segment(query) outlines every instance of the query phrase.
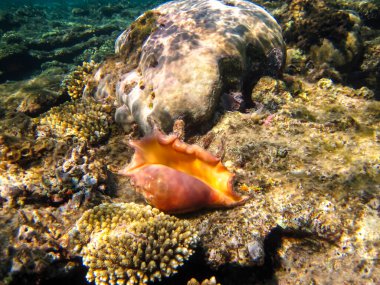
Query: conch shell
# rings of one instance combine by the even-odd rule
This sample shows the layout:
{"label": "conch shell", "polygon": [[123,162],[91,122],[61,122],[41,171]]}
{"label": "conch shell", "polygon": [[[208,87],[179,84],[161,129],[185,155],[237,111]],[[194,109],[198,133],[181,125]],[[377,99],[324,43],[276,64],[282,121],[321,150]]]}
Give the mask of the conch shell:
{"label": "conch shell", "polygon": [[199,146],[186,144],[178,139],[176,135],[165,135],[156,129],[153,134],[136,141],[130,141],[129,144],[135,149],[135,153],[130,164],[123,169],[119,171],[119,174],[129,176],[137,189],[138,192],[142,193],[146,200],[155,207],[163,211],[171,213],[181,213],[188,212],[207,207],[220,207],[225,206],[230,207],[244,202],[245,198],[238,195],[233,191],[233,180],[234,174],[230,173],[222,164],[219,159]]}

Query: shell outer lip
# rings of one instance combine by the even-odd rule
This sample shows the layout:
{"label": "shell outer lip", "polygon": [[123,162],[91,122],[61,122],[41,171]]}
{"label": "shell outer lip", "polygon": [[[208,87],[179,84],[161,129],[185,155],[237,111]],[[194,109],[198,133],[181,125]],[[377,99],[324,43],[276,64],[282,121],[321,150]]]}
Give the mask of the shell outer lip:
{"label": "shell outer lip", "polygon": [[[215,167],[217,175],[219,171],[223,172],[227,179],[225,187],[221,187],[225,190],[218,189],[199,178],[195,177],[210,187],[210,201],[199,207],[193,207],[197,210],[203,208],[218,208],[225,207],[230,208],[236,206],[241,205],[249,199],[249,196],[242,196],[235,192],[233,188],[233,183],[235,175],[234,173],[229,172],[221,162],[221,160],[199,146],[197,145],[190,145],[178,139],[178,137],[174,134],[166,135],[156,128],[152,134],[143,138],[140,140],[130,140],[129,145],[136,150],[130,164],[119,171],[118,174],[130,177],[132,182],[137,189],[137,191],[144,195],[148,203],[154,194],[148,193],[139,187],[138,183],[134,183],[134,173],[139,170],[140,167],[144,168],[145,161],[143,156],[144,150],[144,143],[148,144],[154,142],[155,139],[158,144],[165,146],[171,145],[171,148],[178,152],[193,156],[213,167]],[[174,213],[189,212],[193,209],[181,211],[181,209],[175,209]],[[143,158],[139,160],[139,155],[143,157]],[[166,210],[166,212],[171,212],[170,210]]]}

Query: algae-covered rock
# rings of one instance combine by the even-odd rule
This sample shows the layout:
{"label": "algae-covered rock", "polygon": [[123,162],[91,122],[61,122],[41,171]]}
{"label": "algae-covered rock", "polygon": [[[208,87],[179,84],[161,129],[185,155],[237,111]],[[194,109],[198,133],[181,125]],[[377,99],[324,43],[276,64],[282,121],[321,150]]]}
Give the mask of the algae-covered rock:
{"label": "algae-covered rock", "polygon": [[351,70],[356,67],[360,62],[363,49],[362,39],[360,33],[361,22],[359,17],[347,10],[340,10],[334,5],[330,4],[328,0],[319,0],[315,1],[307,0],[291,0],[285,12],[278,15],[284,32],[284,36],[289,46],[296,46],[304,51],[309,52],[312,61],[315,66],[326,64],[333,68],[343,71]]}
{"label": "algae-covered rock", "polygon": [[72,232],[72,241],[83,258],[83,262],[89,269],[87,276],[88,281],[98,284],[146,284],[169,276],[177,272],[178,268],[193,254],[198,239],[196,231],[187,222],[165,214],[149,206],[144,206],[132,203],[119,203],[115,204],[102,204],[84,213],[82,217],[77,221],[76,226]]}
{"label": "algae-covered rock", "polygon": [[61,68],[50,68],[31,79],[9,82],[0,85],[0,103],[6,114],[5,115],[11,114],[16,111],[26,114],[26,115],[35,117],[55,106],[65,100],[65,96],[62,91],[61,82],[64,77],[65,70]]}
{"label": "algae-covered rock", "polygon": [[[222,97],[237,93],[242,97],[250,92],[253,82],[265,72],[274,75],[280,72],[285,59],[284,43],[279,25],[263,8],[246,1],[239,1],[198,0],[169,2],[143,15],[127,30],[118,37],[116,44],[116,58],[105,62],[95,75],[98,90],[95,95],[98,99],[116,98],[119,106],[116,113],[116,121],[128,128],[132,121],[136,122],[144,133],[150,133],[153,121],[164,130],[169,131],[176,119],[183,118],[188,128],[201,125],[210,121]],[[137,68],[126,63],[132,59],[138,58]]]}
{"label": "algae-covered rock", "polygon": [[[236,174],[236,190],[250,193],[252,198],[243,205],[226,211],[215,211],[191,218],[191,223],[198,228],[201,241],[206,254],[206,260],[213,268],[225,268],[226,264],[241,266],[253,266],[259,270],[273,268],[275,278],[285,284],[314,282],[329,283],[336,281],[358,284],[378,282],[379,271],[375,261],[378,254],[378,227],[371,227],[379,219],[373,209],[378,209],[380,177],[379,172],[379,102],[372,100],[373,93],[367,89],[356,89],[334,84],[330,79],[322,79],[317,84],[299,83],[299,78],[286,78],[287,83],[267,77],[259,81],[252,94],[262,105],[253,113],[243,114],[236,112],[227,113],[203,139],[211,136],[211,142],[207,142],[209,150],[215,153],[222,148],[225,165]],[[277,94],[280,100],[284,91],[289,92],[286,100],[280,101],[276,108],[270,103]],[[257,279],[253,271],[247,275]],[[253,284],[248,281],[240,284]]]}

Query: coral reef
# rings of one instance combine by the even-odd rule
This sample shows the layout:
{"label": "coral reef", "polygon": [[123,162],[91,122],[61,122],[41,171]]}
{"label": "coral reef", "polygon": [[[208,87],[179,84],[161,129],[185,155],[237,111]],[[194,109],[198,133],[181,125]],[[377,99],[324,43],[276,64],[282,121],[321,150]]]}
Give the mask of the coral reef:
{"label": "coral reef", "polygon": [[44,138],[37,140],[20,139],[16,137],[13,137],[5,135],[0,135],[0,160],[12,163],[18,162],[23,163],[40,158],[43,154],[53,149],[54,143],[52,139],[48,138]]}
{"label": "coral reef", "polygon": [[52,134],[58,138],[63,139],[74,138],[80,141],[86,141],[92,144],[94,144],[106,138],[109,133],[110,123],[112,120],[109,113],[112,108],[108,105],[103,105],[92,100],[84,101],[77,102],[77,101],[65,103],[51,109],[36,120],[39,123],[38,130],[41,134],[45,131],[45,125],[49,128]]}
{"label": "coral reef", "polygon": [[67,250],[67,231],[81,215],[77,208],[74,212],[68,208],[58,209],[54,207],[47,207],[41,208],[30,206],[25,206],[20,209],[11,208],[2,206],[0,210],[0,220],[2,226],[0,230],[0,250],[1,254],[0,259],[1,268],[0,273],[1,282],[5,284],[35,284],[39,282],[42,276],[47,279],[66,274],[74,268],[80,265],[79,262],[72,258]]}
{"label": "coral reef", "polygon": [[[215,276],[202,284],[299,284],[379,284],[379,179],[380,105],[372,98],[379,98],[379,0],[325,0],[255,1],[271,12],[284,30],[287,43],[286,62],[281,80],[275,77],[285,58],[283,49],[266,50],[241,48],[231,60],[230,54],[212,50],[221,60],[211,67],[223,75],[217,85],[219,100],[206,123],[190,129],[188,113],[178,117],[165,113],[158,121],[170,122],[167,128],[189,145],[199,145],[217,157],[234,177],[234,189],[250,198],[243,204],[227,209],[201,210],[175,218],[167,216],[154,209],[124,202],[145,203],[142,196],[134,190],[128,178],[116,173],[133,157],[134,149],[127,144],[129,140],[139,140],[141,135],[126,105],[115,94],[116,90],[129,94],[134,88],[147,99],[146,110],[156,107],[157,98],[163,101],[163,111],[173,99],[160,94],[147,76],[167,60],[185,67],[176,57],[185,48],[204,43],[195,34],[183,33],[156,49],[144,49],[144,43],[158,43],[166,26],[172,36],[199,23],[186,13],[177,16],[189,21],[162,22],[166,14],[155,9],[138,18],[118,41],[119,53],[103,62],[96,73],[90,75],[84,90],[82,78],[76,85],[74,78],[82,73],[71,74],[71,94],[78,98],[73,103],[61,82],[65,75],[84,62],[102,62],[106,55],[113,54],[114,41],[132,20],[164,1],[87,1],[81,5],[76,1],[32,1],[25,5],[5,0],[0,3],[6,10],[0,13],[0,225],[0,284],[86,283],[83,260],[94,274],[88,278],[101,284],[107,275],[107,283],[115,283],[120,271],[113,270],[110,252],[120,249],[117,253],[137,250],[123,265],[139,265],[119,274],[125,283],[142,282],[179,270],[163,283],[184,285]],[[179,260],[167,257],[181,239],[173,240],[168,248],[157,250],[156,254],[165,269],[150,272],[137,256],[150,250],[161,242],[157,234],[148,249],[145,236],[173,227],[175,236],[178,226],[197,234],[200,248],[181,270],[173,268]],[[179,103],[183,106],[202,83],[200,71],[211,65],[200,54],[188,72],[173,65],[172,74],[191,74],[192,85],[181,82],[182,93],[189,95]],[[202,8],[199,16],[205,29],[217,34],[219,26],[227,24],[228,13],[221,15]],[[235,42],[226,49],[255,40],[246,29],[232,21],[232,27],[222,36]],[[110,208],[109,218],[94,218],[104,229],[79,228],[86,219],[78,220],[87,209],[88,220],[95,209]],[[209,0],[192,3],[208,3],[231,10],[246,2]],[[193,244],[183,242],[177,249],[181,248],[183,258],[193,251]],[[124,130],[111,119],[114,105],[121,107],[116,114],[117,121],[124,122]],[[241,52],[255,55],[247,59],[243,78]],[[140,217],[125,214],[125,208],[141,213]],[[267,24],[277,32],[278,26],[269,18]],[[119,80],[129,80],[136,85],[119,85]],[[130,223],[116,223],[123,214]],[[151,128],[158,118],[148,119],[146,123]],[[161,50],[168,58],[155,57]],[[124,78],[134,70],[136,78]],[[93,263],[92,257],[105,256]],[[162,80],[169,88],[173,83]],[[266,40],[272,32],[264,32]]]}
{"label": "coral reef", "polygon": [[[378,138],[379,118],[376,114],[380,103],[370,100],[374,93],[365,88],[356,90],[348,87],[334,84],[331,80],[323,79],[315,84],[299,84],[297,78],[286,78],[287,83],[264,77],[263,82],[272,82],[270,86],[282,86],[292,95],[278,106],[277,112],[270,111],[272,105],[264,102],[262,109],[250,114],[227,113],[211,131],[214,136],[208,148],[215,153],[223,144],[225,165],[236,173],[238,186],[252,193],[252,199],[241,206],[226,211],[216,211],[192,218],[191,222],[197,227],[210,265],[214,267],[222,266],[227,263],[248,266],[275,266],[267,254],[281,254],[281,242],[279,247],[268,242],[277,238],[294,242],[295,250],[284,255],[275,275],[280,282],[307,282],[319,278],[328,284],[330,276],[340,276],[341,280],[350,280],[357,285],[366,281],[376,283],[378,274],[373,257],[378,254],[376,237],[379,230],[368,227],[377,219],[374,211],[367,209],[375,207],[378,199],[379,171],[379,150]],[[268,88],[268,85],[258,83],[253,94],[268,94],[269,99],[284,91]],[[365,263],[362,273],[355,275],[355,267]],[[316,273],[320,270],[335,270],[333,275]],[[264,118],[257,119],[257,112],[264,113]],[[368,253],[364,256],[356,255],[364,249]],[[303,243],[302,252],[296,247],[299,242]],[[351,267],[351,275],[341,274]],[[319,245],[319,252],[312,245]],[[311,252],[316,255],[309,259]],[[326,264],[319,263],[322,258]],[[364,243],[361,235],[366,236]],[[291,261],[296,255],[297,261]]]}
{"label": "coral reef", "polygon": [[352,10],[357,12],[364,21],[365,24],[371,27],[378,28],[379,28],[380,14],[380,8],[379,4],[377,0],[363,1],[341,0],[336,0],[337,3],[333,3],[330,0],[330,4],[339,6],[341,8],[348,10]]}
{"label": "coral reef", "polygon": [[222,285],[219,283],[217,283],[216,279],[214,276],[209,279],[207,279],[203,280],[200,284],[195,278],[192,278],[192,279],[188,281],[187,285]]}
{"label": "coral reef", "polygon": [[[150,1],[139,4],[132,1],[117,1],[110,0],[104,7],[97,2],[89,2],[84,5],[80,2],[56,3],[36,1],[31,1],[24,5],[19,5],[2,0],[1,6],[4,2],[4,12],[0,7],[0,82],[23,79],[33,73],[37,73],[50,67],[56,66],[64,67],[68,70],[84,61],[88,62],[92,60],[98,62],[114,52],[113,46],[115,38],[140,14],[164,1]],[[113,11],[112,13],[105,11]]]}
{"label": "coral reef", "polygon": [[48,192],[52,200],[56,203],[62,203],[73,196],[78,200],[79,206],[83,199],[83,198],[95,192],[105,193],[107,188],[106,184],[107,178],[106,168],[105,168],[103,159],[97,156],[96,150],[90,149],[84,144],[79,144],[66,153],[66,157],[59,160],[54,168],[54,171],[51,171],[42,175],[42,182],[45,188],[49,189]]}
{"label": "coral reef", "polygon": [[376,97],[380,98],[379,83],[377,79],[379,71],[377,48],[378,38],[380,34],[378,28],[380,9],[375,0],[363,1],[339,0],[320,0],[316,1],[304,0],[294,0],[285,2],[277,1],[257,1],[271,12],[282,27],[287,44],[287,65],[285,69],[286,73],[307,75],[308,80],[316,81],[324,77],[332,78],[335,82],[340,82],[359,87],[366,86],[375,91]]}
{"label": "coral reef", "polygon": [[316,1],[294,0],[290,2],[287,12],[281,16],[281,20],[285,38],[290,45],[294,44],[298,47],[305,51],[310,52],[311,58],[315,65],[329,64],[332,68],[343,69],[352,68],[358,65],[362,51],[362,41],[359,35],[359,31],[360,19],[343,10],[336,9],[328,5],[328,1],[320,0]]}
{"label": "coral reef", "polygon": [[138,191],[144,195],[148,202],[162,211],[174,213],[181,213],[193,211],[206,207],[229,207],[238,205],[244,202],[245,198],[238,195],[234,192],[232,187],[233,181],[233,174],[223,166],[218,158],[212,155],[197,145],[189,145],[179,140],[176,135],[167,136],[156,129],[153,135],[146,137],[139,141],[131,141],[130,145],[135,149],[135,153],[130,164],[126,167],[119,171],[119,174],[130,176]]}
{"label": "coral reef", "polygon": [[[338,243],[330,243],[323,240],[317,240],[309,238],[302,239],[295,237],[283,237],[278,252],[278,259],[283,270],[278,272],[278,277],[285,284],[293,284],[295,275],[301,283],[313,282],[324,283],[344,283],[348,281],[354,284],[375,284],[379,282],[379,269],[376,263],[376,259],[379,253],[378,245],[380,238],[380,232],[374,225],[379,222],[379,217],[375,213],[378,209],[379,197],[372,199],[365,205],[352,217],[342,219],[350,224],[345,224],[343,232]],[[333,211],[337,210],[336,205],[325,205],[325,209],[329,211]],[[329,274],[323,274],[327,269]],[[323,264],[319,261],[323,259]]]}
{"label": "coral reef", "polygon": [[[79,208],[86,199],[93,198],[107,192],[106,182],[108,177],[104,164],[104,160],[98,156],[96,151],[88,148],[85,144],[80,144],[70,148],[61,144],[55,144],[52,146],[53,156],[45,154],[46,157],[42,158],[34,157],[32,152],[29,158],[34,164],[25,171],[24,166],[26,157],[21,157],[22,160],[16,164],[9,161],[5,161],[0,164],[0,202],[6,202],[10,206],[14,206],[28,204],[41,204],[50,203],[55,205],[59,205],[71,200],[74,207]],[[63,151],[64,155],[60,155],[59,151]],[[46,153],[47,150],[40,149]]]}
{"label": "coral reef", "polygon": [[[209,124],[219,106],[221,97],[237,94],[236,98],[243,98],[244,93],[249,93],[254,81],[264,73],[275,75],[281,71],[285,58],[285,49],[279,25],[264,9],[247,1],[224,1],[198,0],[194,2],[182,1],[170,2],[144,14],[128,29],[121,34],[116,42],[116,57],[106,61],[95,74],[94,79],[98,87],[95,95],[96,99],[116,98],[119,106],[115,114],[116,121],[128,128],[134,120],[144,133],[150,133],[152,129],[151,120],[166,132],[171,130],[176,119],[184,120],[188,128]],[[131,57],[139,59],[137,68],[133,69],[133,64],[127,64]],[[145,39],[144,46],[134,47]]]}
{"label": "coral reef", "polygon": [[83,62],[82,66],[77,66],[74,71],[73,71],[65,78],[63,82],[64,88],[72,99],[75,100],[81,98],[86,84],[88,84],[88,80],[92,74],[92,73],[99,65],[94,62],[95,61],[92,61],[88,62]]}
{"label": "coral reef", "polygon": [[292,98],[291,94],[288,89],[285,83],[281,81],[274,79],[270,77],[262,77],[257,83],[253,89],[251,97],[252,101],[256,104],[258,108],[272,112],[276,111],[284,104]]}
{"label": "coral reef", "polygon": [[150,281],[160,280],[177,272],[178,268],[191,256],[198,239],[197,234],[187,222],[164,214],[149,206],[144,206],[132,203],[115,203],[113,204],[102,204],[84,213],[77,223],[71,234],[74,245],[83,257],[83,263],[90,268],[86,276],[89,281],[98,284],[146,284]]}
{"label": "coral reef", "polygon": [[[380,97],[380,39],[380,33],[375,39],[369,38],[364,44],[365,48],[365,52],[363,57],[363,61],[360,67],[360,71],[365,75],[364,78],[360,78],[366,83],[366,86],[373,89],[377,95],[378,100]],[[352,79],[355,80],[355,78]]]}

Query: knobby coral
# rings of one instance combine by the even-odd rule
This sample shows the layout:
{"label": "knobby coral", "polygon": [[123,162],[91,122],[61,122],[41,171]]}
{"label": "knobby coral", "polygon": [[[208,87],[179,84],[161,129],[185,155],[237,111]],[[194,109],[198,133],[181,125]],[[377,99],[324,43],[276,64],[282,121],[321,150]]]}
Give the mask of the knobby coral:
{"label": "knobby coral", "polygon": [[223,166],[219,159],[199,146],[186,144],[178,139],[176,135],[171,135],[167,136],[155,129],[154,134],[146,137],[138,141],[131,141],[130,145],[135,149],[135,153],[130,164],[119,172],[119,174],[126,175],[131,177],[138,191],[142,193],[149,203],[162,210],[168,212],[187,212],[206,207],[235,206],[241,203],[246,199],[234,193],[232,184],[234,175]]}
{"label": "knobby coral", "polygon": [[56,137],[63,139],[70,137],[73,137],[81,141],[87,141],[92,144],[97,143],[103,139],[109,134],[111,117],[110,114],[110,106],[97,103],[92,100],[80,101],[68,102],[51,109],[43,115],[37,121],[40,126],[36,129],[40,130],[43,126],[47,126]]}
{"label": "knobby coral", "polygon": [[202,283],[198,282],[195,278],[193,278],[187,282],[187,285],[220,285],[220,283],[217,283],[216,279],[213,275],[210,279],[206,279],[202,281],[200,282]]}
{"label": "knobby coral", "polygon": [[192,229],[187,221],[182,221],[175,217],[167,215],[149,206],[144,206],[133,203],[119,203],[111,204],[105,203],[85,212],[81,218],[77,221],[76,226],[71,233],[72,241],[76,249],[83,257],[83,263],[90,268],[87,274],[88,281],[98,284],[125,284],[132,285],[136,284],[143,285],[150,281],[161,280],[162,277],[167,277],[177,272],[177,268],[183,264],[193,253],[198,240],[197,233]]}
{"label": "knobby coral", "polygon": [[82,94],[85,86],[88,82],[90,76],[95,69],[98,68],[99,64],[97,64],[93,61],[89,61],[91,62],[83,62],[82,66],[78,66],[64,79],[63,83],[64,87],[69,95],[73,100],[76,100],[82,97]]}

